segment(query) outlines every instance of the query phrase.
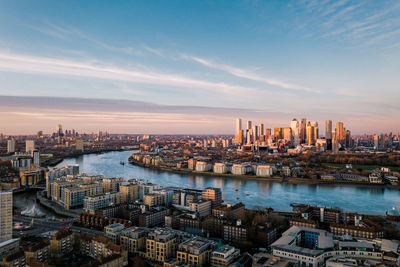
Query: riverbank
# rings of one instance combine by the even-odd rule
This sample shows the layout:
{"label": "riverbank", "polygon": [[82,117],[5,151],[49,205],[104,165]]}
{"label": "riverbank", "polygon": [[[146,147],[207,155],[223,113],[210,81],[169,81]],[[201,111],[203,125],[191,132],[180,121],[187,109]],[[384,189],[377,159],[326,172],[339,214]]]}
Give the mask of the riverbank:
{"label": "riverbank", "polygon": [[242,179],[264,181],[284,183],[295,184],[303,184],[318,185],[322,184],[331,185],[353,185],[371,187],[378,187],[396,188],[400,189],[400,186],[393,185],[389,184],[372,184],[368,182],[355,181],[337,180],[329,180],[311,179],[305,178],[283,177],[261,177],[254,175],[237,175],[229,173],[224,174],[211,172],[203,172],[186,169],[171,168],[161,167],[151,165],[147,165],[140,162],[135,161],[130,157],[128,161],[131,164],[139,167],[146,168],[163,172],[167,172],[176,174],[209,176],[225,178]]}
{"label": "riverbank", "polygon": [[44,191],[38,191],[36,195],[36,199],[39,204],[45,207],[50,210],[56,214],[60,216],[68,217],[77,218],[79,214],[75,212],[65,210],[64,207],[63,207],[56,203],[42,196],[42,192]]}
{"label": "riverbank", "polygon": [[56,156],[45,161],[40,165],[43,167],[53,167],[57,165],[63,161],[63,160],[72,158],[76,158],[80,156],[95,154],[99,154],[111,152],[118,152],[130,150],[132,149],[116,148],[112,148],[114,149],[104,149],[92,151],[77,151],[69,154]]}

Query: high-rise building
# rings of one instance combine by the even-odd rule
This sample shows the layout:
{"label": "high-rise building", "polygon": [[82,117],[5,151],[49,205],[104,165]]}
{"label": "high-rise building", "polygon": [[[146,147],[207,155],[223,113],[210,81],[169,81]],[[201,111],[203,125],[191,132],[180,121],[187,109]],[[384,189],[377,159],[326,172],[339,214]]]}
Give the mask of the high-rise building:
{"label": "high-rise building", "polygon": [[271,128],[267,128],[265,131],[265,139],[268,140],[271,136]]}
{"label": "high-rise building", "polygon": [[256,125],[254,125],[252,130],[253,138],[253,142],[257,141],[258,139],[259,141],[259,135],[258,126]]}
{"label": "high-rise building", "polygon": [[7,142],[7,153],[14,153],[15,151],[15,140],[13,139],[9,140]]}
{"label": "high-rise building", "polygon": [[351,147],[352,143],[351,134],[350,130],[346,130],[345,133],[345,145],[347,148]]}
{"label": "high-rise building", "polygon": [[332,121],[330,120],[326,120],[325,125],[325,139],[329,140],[327,139],[330,139],[331,141],[332,137]]}
{"label": "high-rise building", "polygon": [[12,192],[8,192],[4,191],[0,193],[0,242],[12,239]]}
{"label": "high-rise building", "polygon": [[301,120],[300,127],[300,141],[301,143],[305,143],[307,138],[306,128],[307,126],[307,122],[306,118],[302,118]]}
{"label": "high-rise building", "polygon": [[292,134],[292,130],[291,127],[286,127],[282,128],[283,139],[285,139],[287,141],[291,142],[293,138]]}
{"label": "high-rise building", "polygon": [[35,141],[33,140],[27,140],[25,141],[26,145],[26,153],[31,153],[35,148]]}
{"label": "high-rise building", "polygon": [[306,136],[307,144],[310,145],[314,145],[315,143],[315,135],[314,137],[315,132],[314,127],[311,122],[308,122],[306,126]]}
{"label": "high-rise building", "polygon": [[314,134],[313,132],[314,136],[313,136],[314,138],[314,143],[317,141],[315,140],[319,138],[319,131],[318,122],[311,122],[311,126],[313,127]]}
{"label": "high-rise building", "polygon": [[274,128],[274,134],[273,132],[274,136],[275,141],[276,140],[283,139],[283,128]]}
{"label": "high-rise building", "polygon": [[62,135],[63,134],[62,125],[61,124],[57,124],[56,127],[56,132],[58,135]]}
{"label": "high-rise building", "polygon": [[241,118],[237,118],[236,121],[236,129],[235,133],[238,134],[242,129],[242,122]]}
{"label": "high-rise building", "polygon": [[345,138],[345,132],[343,122],[337,122],[335,132],[336,130],[336,138],[339,142],[344,140]]}
{"label": "high-rise building", "polygon": [[293,119],[291,122],[290,126],[292,131],[293,141],[293,145],[296,146],[300,144],[300,134],[299,121],[298,123],[297,119]]}
{"label": "high-rise building", "polygon": [[36,149],[31,151],[31,155],[33,159],[33,164],[37,166],[40,166],[40,151]]}
{"label": "high-rise building", "polygon": [[258,136],[261,141],[265,141],[260,139],[262,138],[260,137],[264,137],[264,124],[259,124],[258,127]]}
{"label": "high-rise building", "polygon": [[247,130],[250,130],[252,127],[252,122],[251,121],[247,121]]}

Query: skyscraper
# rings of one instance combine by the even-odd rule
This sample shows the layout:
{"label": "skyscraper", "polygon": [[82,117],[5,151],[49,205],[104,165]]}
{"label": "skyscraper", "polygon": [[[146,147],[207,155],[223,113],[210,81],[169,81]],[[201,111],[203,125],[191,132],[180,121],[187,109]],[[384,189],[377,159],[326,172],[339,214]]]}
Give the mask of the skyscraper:
{"label": "skyscraper", "polygon": [[237,118],[236,121],[236,130],[235,134],[241,133],[240,132],[242,129],[242,122],[241,118]]}
{"label": "skyscraper", "polygon": [[35,148],[35,141],[33,140],[27,140],[25,141],[26,145],[26,151],[27,153],[31,153]]}
{"label": "skyscraper", "polygon": [[9,140],[7,142],[7,153],[14,153],[15,151],[15,140],[13,139]]}
{"label": "skyscraper", "polygon": [[251,121],[247,121],[247,130],[250,130],[252,127],[252,122]]}
{"label": "skyscraper", "polygon": [[0,192],[0,242],[12,239],[12,192],[8,192],[2,191],[4,192]]}
{"label": "skyscraper", "polygon": [[56,127],[56,133],[60,135],[62,135],[63,131],[62,130],[62,125],[61,124],[57,124]]}
{"label": "skyscraper", "polygon": [[330,139],[331,141],[332,137],[332,121],[330,120],[326,120],[325,125],[325,139]]}
{"label": "skyscraper", "polygon": [[319,137],[319,129],[318,122],[314,121],[316,122],[311,122],[311,125],[313,128],[314,133],[313,134],[314,144]]}
{"label": "skyscraper", "polygon": [[315,140],[314,133],[315,133],[314,126],[310,123],[312,122],[308,122],[306,126],[306,136],[307,144],[309,145],[313,145],[315,144]]}
{"label": "skyscraper", "polygon": [[336,130],[336,138],[339,142],[344,140],[345,138],[345,134],[343,122],[337,122],[335,132]]}
{"label": "skyscraper", "polygon": [[235,142],[236,144],[240,144],[240,146],[243,142],[243,137],[242,122],[241,118],[237,118],[236,121],[236,127],[235,138]]}
{"label": "skyscraper", "polygon": [[306,141],[307,132],[306,134],[307,121],[306,118],[302,118],[301,120],[300,127],[300,141],[301,143],[305,143]]}
{"label": "skyscraper", "polygon": [[293,145],[296,146],[300,144],[300,138],[299,133],[300,135],[299,122],[296,120],[298,119],[293,119],[290,124],[292,132],[293,140]]}

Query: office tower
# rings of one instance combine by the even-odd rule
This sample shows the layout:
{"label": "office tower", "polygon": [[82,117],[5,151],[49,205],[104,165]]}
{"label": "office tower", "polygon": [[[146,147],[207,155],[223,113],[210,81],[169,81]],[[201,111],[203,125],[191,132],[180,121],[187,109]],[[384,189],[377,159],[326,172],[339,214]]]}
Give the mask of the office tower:
{"label": "office tower", "polygon": [[246,132],[246,144],[248,144],[248,145],[253,143],[253,132],[252,134],[253,130],[251,129],[247,129]]}
{"label": "office tower", "polygon": [[332,139],[332,121],[330,120],[326,120],[325,125],[325,139]]}
{"label": "office tower", "polygon": [[7,142],[7,153],[14,153],[15,151],[15,140],[13,139],[9,140]]}
{"label": "office tower", "polygon": [[37,134],[36,138],[37,136],[37,140],[38,139],[42,137],[43,135],[43,131],[38,131]]}
{"label": "office tower", "polygon": [[292,131],[291,127],[284,127],[283,129],[282,127],[282,131],[283,139],[285,139],[287,141],[292,142],[293,137],[292,135]]}
{"label": "office tower", "polygon": [[247,121],[247,130],[250,130],[252,127],[252,122],[251,121]]}
{"label": "office tower", "polygon": [[12,239],[12,192],[8,192],[2,191],[4,192],[0,192],[0,242]]}
{"label": "office tower", "polygon": [[352,144],[351,143],[352,139],[351,141],[351,134],[350,130],[346,130],[345,133],[345,144],[346,148],[352,147],[351,146]]}
{"label": "office tower", "polygon": [[274,128],[274,139],[277,140],[282,139],[283,137],[283,133],[282,128]]}
{"label": "office tower", "polygon": [[300,141],[301,143],[305,143],[306,142],[306,138],[307,134],[306,133],[307,122],[306,118],[302,118],[301,120],[300,127]]}
{"label": "office tower", "polygon": [[0,143],[2,143],[4,139],[4,136],[2,132],[0,135]]}
{"label": "office tower", "polygon": [[335,132],[336,130],[336,138],[338,141],[339,142],[344,140],[345,136],[344,128],[343,123],[343,122],[337,122]]}
{"label": "office tower", "polygon": [[25,141],[26,145],[26,153],[31,153],[35,148],[35,141],[33,140],[27,140]]}
{"label": "office tower", "polygon": [[313,138],[314,136],[314,144],[316,141],[319,137],[319,131],[318,122],[311,122],[311,126],[313,127],[314,134]]}
{"label": "office tower", "polygon": [[62,125],[61,124],[57,124],[56,127],[56,132],[58,135],[62,135],[63,131],[62,130]]}
{"label": "office tower", "polygon": [[307,144],[310,145],[314,145],[315,143],[315,135],[314,137],[315,132],[314,127],[311,123],[312,122],[308,122],[306,126],[306,136]]}
{"label": "office tower", "polygon": [[252,130],[253,138],[253,142],[257,141],[258,139],[259,141],[259,137],[258,133],[259,135],[258,126],[256,125],[254,125]]}
{"label": "office tower", "polygon": [[260,140],[261,141],[265,141],[260,139],[265,139],[263,138],[264,136],[264,124],[259,124],[258,127],[258,136]]}
{"label": "office tower", "polygon": [[290,124],[291,129],[292,131],[293,141],[293,145],[296,146],[300,144],[300,134],[299,121],[298,123],[297,119],[293,119]]}
{"label": "office tower", "polygon": [[236,121],[236,129],[235,134],[238,134],[242,129],[242,122],[241,118],[237,118]]}
{"label": "office tower", "polygon": [[332,150],[335,154],[336,153],[339,151],[339,144],[337,140],[336,133],[336,131],[332,131]]}
{"label": "office tower", "polygon": [[266,140],[270,139],[271,135],[271,128],[267,128],[265,131],[265,138]]}

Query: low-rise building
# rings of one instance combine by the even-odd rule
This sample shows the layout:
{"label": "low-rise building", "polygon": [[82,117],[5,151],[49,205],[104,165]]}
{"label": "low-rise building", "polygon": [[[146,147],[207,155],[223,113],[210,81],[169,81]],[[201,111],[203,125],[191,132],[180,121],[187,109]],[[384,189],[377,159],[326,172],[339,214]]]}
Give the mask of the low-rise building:
{"label": "low-rise building", "polygon": [[215,267],[227,267],[237,259],[240,255],[240,250],[233,247],[232,246],[224,245],[217,249],[212,252],[210,258],[210,266]]}
{"label": "low-rise building", "polygon": [[209,264],[210,255],[213,250],[217,247],[217,243],[213,241],[203,238],[199,237],[196,237],[189,239],[178,245],[177,255],[176,257],[178,261],[190,264],[197,266],[205,266]]}

